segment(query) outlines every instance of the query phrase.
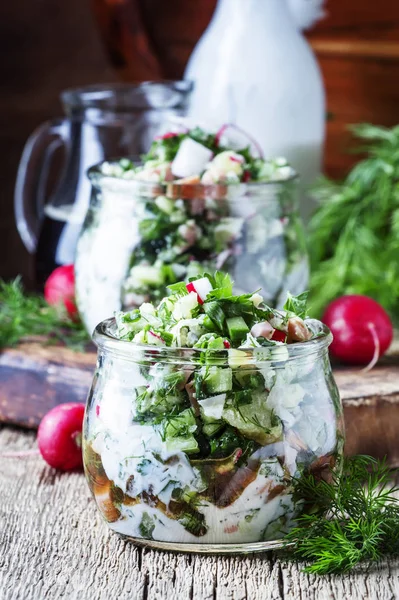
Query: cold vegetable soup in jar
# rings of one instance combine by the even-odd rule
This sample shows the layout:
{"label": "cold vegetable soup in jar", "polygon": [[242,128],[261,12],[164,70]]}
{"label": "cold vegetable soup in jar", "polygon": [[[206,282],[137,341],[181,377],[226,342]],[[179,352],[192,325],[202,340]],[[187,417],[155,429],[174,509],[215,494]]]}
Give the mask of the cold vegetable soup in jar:
{"label": "cold vegetable soup in jar", "polygon": [[309,509],[297,483],[310,474],[319,477],[340,465],[343,449],[342,407],[329,363],[328,350],[332,337],[327,326],[306,316],[306,293],[296,297],[289,294],[282,310],[270,308],[258,292],[235,295],[229,275],[218,272],[170,286],[168,295],[155,304],[146,303],[128,312],[120,312],[96,326],[94,340],[98,347],[97,368],[86,408],[83,437],[83,452],[86,477],[99,511],[112,530],[136,543],[163,549],[199,552],[248,552],[279,547],[286,533],[295,526],[297,517]]}
{"label": "cold vegetable soup in jar", "polygon": [[118,310],[137,308],[144,302],[159,302],[165,294],[168,285],[217,269],[230,273],[236,282],[235,293],[244,293],[260,287],[269,306],[282,307],[287,291],[297,295],[306,289],[308,282],[308,261],[304,233],[297,206],[298,177],[284,158],[265,160],[246,137],[233,141],[230,129],[211,135],[196,127],[183,133],[171,133],[153,142],[150,152],[140,165],[125,159],[115,163],[104,163],[89,171],[93,189],[91,204],[78,244],[75,266],[77,301],[80,314],[90,334],[98,323]]}

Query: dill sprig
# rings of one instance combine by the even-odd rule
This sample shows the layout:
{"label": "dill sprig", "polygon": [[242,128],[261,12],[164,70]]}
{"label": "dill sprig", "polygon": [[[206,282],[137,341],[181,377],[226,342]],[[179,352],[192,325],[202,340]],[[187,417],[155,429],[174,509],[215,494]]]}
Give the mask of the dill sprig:
{"label": "dill sprig", "polygon": [[366,153],[366,158],[357,163],[343,182],[335,182],[326,178],[321,179],[312,194],[320,203],[311,220],[309,230],[309,249],[311,256],[311,301],[313,314],[317,317],[330,301],[343,294],[363,294],[375,298],[397,321],[399,313],[399,126],[389,129],[362,123],[351,128],[355,135],[365,142],[359,150]]}
{"label": "dill sprig", "polygon": [[84,350],[85,346],[90,340],[81,322],[71,320],[63,309],[48,305],[42,296],[35,294],[26,294],[19,277],[11,282],[6,282],[0,279],[0,348],[14,346],[23,339],[36,336],[42,336],[46,343],[53,343],[60,342],[75,350]]}
{"label": "dill sprig", "polygon": [[296,481],[296,494],[308,500],[308,506],[313,508],[299,518],[298,525],[285,538],[286,544],[292,544],[292,557],[311,563],[304,569],[310,573],[322,574],[347,572],[360,562],[374,563],[386,555],[397,555],[399,551],[399,499],[397,495],[399,489],[392,484],[392,474],[385,461],[379,461],[367,456],[357,456],[344,460],[342,473],[331,473],[330,481],[320,480],[309,474]]}

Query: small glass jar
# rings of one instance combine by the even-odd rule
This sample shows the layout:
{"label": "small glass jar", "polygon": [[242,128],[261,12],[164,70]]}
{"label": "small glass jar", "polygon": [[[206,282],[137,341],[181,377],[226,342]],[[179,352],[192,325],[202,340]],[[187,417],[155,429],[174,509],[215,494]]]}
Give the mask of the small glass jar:
{"label": "small glass jar", "polygon": [[342,407],[329,363],[328,350],[332,337],[328,329],[318,321],[307,320],[307,325],[318,335],[309,342],[239,350],[228,349],[216,351],[142,346],[115,338],[115,319],[109,319],[96,326],[94,340],[98,347],[97,367],[92,388],[87,401],[83,435],[83,452],[86,477],[99,511],[112,530],[136,543],[162,549],[208,553],[251,552],[279,547],[285,534],[292,528],[298,515],[304,511],[304,502],[295,490],[295,479],[308,472],[320,477],[339,465],[342,457],[344,437]]}
{"label": "small glass jar", "polygon": [[92,182],[92,200],[78,244],[75,264],[77,303],[82,318],[90,334],[98,323],[120,309],[136,308],[146,301],[156,302],[166,295],[166,285],[218,269],[228,272],[236,283],[235,293],[248,293],[260,288],[268,305],[280,307],[288,291],[295,295],[307,289],[309,274],[307,253],[303,227],[298,213],[297,198],[298,181],[296,174],[287,180],[262,183],[215,185],[169,183],[162,184],[105,176],[101,167],[94,167],[88,172]]}

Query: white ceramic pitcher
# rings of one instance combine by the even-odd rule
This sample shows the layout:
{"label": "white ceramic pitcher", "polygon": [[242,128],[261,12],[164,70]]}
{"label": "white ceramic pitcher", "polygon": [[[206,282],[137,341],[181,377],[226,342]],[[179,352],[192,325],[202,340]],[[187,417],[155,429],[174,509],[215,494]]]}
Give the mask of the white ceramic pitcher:
{"label": "white ceramic pitcher", "polygon": [[[309,24],[311,17],[307,8],[311,2],[316,13],[320,12],[320,0],[310,0],[306,2],[307,14],[301,14],[300,0],[223,0],[219,0],[213,19],[193,52],[186,70],[185,77],[195,82],[189,116],[195,121],[217,127],[225,123],[234,123],[256,138],[267,156],[286,156],[301,175],[304,187],[310,184],[321,169],[325,127],[325,101],[323,84],[319,68],[311,49],[300,30],[300,24]],[[309,199],[304,197],[301,210],[305,219],[313,208]]]}

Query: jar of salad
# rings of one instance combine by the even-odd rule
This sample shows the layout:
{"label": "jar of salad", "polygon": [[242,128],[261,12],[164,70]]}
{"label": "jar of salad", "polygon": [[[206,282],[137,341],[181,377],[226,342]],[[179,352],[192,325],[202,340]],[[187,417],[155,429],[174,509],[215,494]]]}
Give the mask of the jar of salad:
{"label": "jar of salad", "polygon": [[197,128],[183,133],[170,133],[154,142],[149,154],[139,166],[124,158],[116,163],[103,163],[89,171],[93,189],[91,205],[78,243],[75,268],[77,301],[81,316],[90,334],[99,322],[120,309],[136,308],[144,302],[160,300],[166,294],[166,286],[181,280],[218,269],[230,273],[240,285],[235,292],[247,292],[261,285],[266,301],[272,306],[281,306],[287,291],[297,294],[306,289],[308,282],[308,260],[302,224],[298,213],[297,198],[298,177],[284,158],[264,160],[249,139],[241,136],[234,142],[223,133],[209,134]]}
{"label": "jar of salad", "polygon": [[98,361],[93,385],[87,401],[83,435],[83,452],[86,477],[99,511],[112,530],[136,543],[162,549],[202,552],[248,552],[278,547],[301,513],[310,509],[301,492],[301,479],[311,473],[317,478],[327,477],[340,465],[343,449],[343,427],[342,408],[329,363],[328,350],[332,337],[327,327],[320,322],[306,317],[306,294],[288,297],[283,310],[270,308],[259,293],[235,295],[229,275],[218,273],[171,286],[169,295],[156,306],[148,302],[129,312],[122,312],[96,326],[94,340],[98,347]]}

